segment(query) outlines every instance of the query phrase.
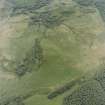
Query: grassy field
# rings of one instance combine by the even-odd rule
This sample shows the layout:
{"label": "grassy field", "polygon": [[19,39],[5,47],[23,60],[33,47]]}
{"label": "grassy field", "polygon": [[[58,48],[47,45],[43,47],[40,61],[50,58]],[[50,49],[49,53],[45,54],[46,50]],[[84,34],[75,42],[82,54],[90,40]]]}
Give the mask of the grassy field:
{"label": "grassy field", "polygon": [[[72,90],[67,92],[64,94],[52,100],[48,100],[47,95],[54,90],[59,87],[65,84],[78,77],[82,77],[86,73],[90,72],[94,72],[95,69],[100,67],[103,63],[102,58],[105,58],[104,51],[105,45],[102,41],[104,36],[100,35],[104,32],[104,26],[103,21],[97,8],[93,7],[80,7],[80,5],[73,1],[69,0],[68,2],[64,1],[61,2],[59,0],[55,1],[52,1],[52,3],[47,6],[42,7],[38,10],[29,9],[32,13],[28,12],[24,14],[21,13],[8,17],[9,19],[0,20],[0,50],[1,48],[0,57],[0,63],[4,63],[0,67],[1,72],[0,75],[0,99],[1,105],[11,100],[15,97],[23,97],[30,96],[22,100],[26,105],[61,105],[63,98],[67,95],[72,92]],[[31,58],[31,49],[33,45],[36,38],[40,39],[40,44],[43,50],[43,59],[40,67],[36,69],[36,65],[32,65],[32,70],[21,77],[18,77],[15,73],[15,67],[17,67],[17,63],[22,61],[28,51],[29,55],[29,58]],[[22,8],[21,6],[30,5],[34,4],[37,0],[14,0],[15,6]],[[50,17],[45,12],[49,13],[49,5],[50,5],[51,13]],[[10,63],[4,60],[3,62],[2,57],[7,58]],[[95,10],[92,13],[87,10]],[[2,70],[9,67],[9,70]],[[34,16],[34,21],[31,20]],[[30,20],[33,24],[31,26]],[[20,9],[16,11],[24,10]],[[29,8],[28,6],[24,8]],[[47,17],[49,19],[46,19],[46,15]],[[12,0],[9,1],[13,2]],[[13,63],[12,65],[11,60]],[[37,17],[38,14],[38,19]]]}

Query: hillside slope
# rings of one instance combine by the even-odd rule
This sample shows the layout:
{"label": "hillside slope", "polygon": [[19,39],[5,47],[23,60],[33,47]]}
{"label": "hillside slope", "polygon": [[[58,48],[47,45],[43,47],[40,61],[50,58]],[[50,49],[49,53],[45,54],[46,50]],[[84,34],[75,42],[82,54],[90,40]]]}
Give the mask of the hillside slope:
{"label": "hillside slope", "polygon": [[79,87],[82,84],[75,84],[74,88],[53,100],[48,100],[47,96],[58,88],[73,80],[77,78],[82,78],[84,75],[87,78],[91,78],[96,71],[104,68],[105,59],[105,34],[104,36],[105,31],[104,18],[103,14],[104,8],[100,8],[103,1],[94,0],[91,4],[91,0],[75,0],[15,0],[1,0],[0,3],[0,104],[3,105],[61,105],[63,98]]}

